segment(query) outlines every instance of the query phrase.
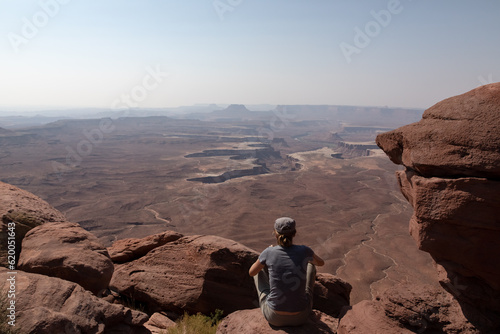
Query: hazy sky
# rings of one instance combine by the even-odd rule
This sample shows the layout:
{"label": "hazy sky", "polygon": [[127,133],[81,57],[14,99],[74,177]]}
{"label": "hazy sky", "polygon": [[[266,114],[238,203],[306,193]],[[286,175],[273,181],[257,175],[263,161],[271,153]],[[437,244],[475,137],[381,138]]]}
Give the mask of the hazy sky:
{"label": "hazy sky", "polygon": [[2,109],[16,107],[165,107],[204,103],[280,104],[329,104],[415,107],[426,108],[447,97],[462,93],[488,82],[500,81],[500,0],[200,0],[44,0],[38,1],[16,0],[0,0],[0,105]]}

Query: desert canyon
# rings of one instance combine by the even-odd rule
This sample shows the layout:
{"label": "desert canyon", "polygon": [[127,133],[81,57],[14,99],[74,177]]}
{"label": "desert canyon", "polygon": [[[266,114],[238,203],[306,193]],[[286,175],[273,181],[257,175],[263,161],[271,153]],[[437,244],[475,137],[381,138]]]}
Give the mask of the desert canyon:
{"label": "desert canyon", "polygon": [[[500,329],[499,238],[500,84],[491,84],[445,100],[422,112],[417,110],[331,106],[280,106],[270,111],[251,111],[239,104],[207,113],[179,118],[161,116],[63,120],[30,127],[7,127],[0,132],[0,213],[2,217],[2,245],[6,239],[9,223],[15,223],[17,311],[16,322],[27,333],[160,333],[185,312],[209,314],[220,308],[226,316],[217,329],[220,333],[497,333]],[[318,270],[313,314],[310,323],[300,328],[274,329],[262,318],[248,268],[263,249],[273,242],[272,222],[279,216],[292,216],[298,223],[296,243],[310,245],[327,263]],[[14,269],[0,268],[0,276],[4,283]],[[2,249],[2,265],[7,266],[7,253]]]}

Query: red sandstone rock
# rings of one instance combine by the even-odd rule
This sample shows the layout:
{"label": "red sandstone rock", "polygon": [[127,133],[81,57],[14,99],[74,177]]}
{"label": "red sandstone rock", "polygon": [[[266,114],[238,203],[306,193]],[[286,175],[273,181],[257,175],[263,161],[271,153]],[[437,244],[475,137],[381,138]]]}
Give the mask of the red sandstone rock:
{"label": "red sandstone rock", "polygon": [[[38,197],[28,192],[6,183],[0,182],[0,245],[7,245],[8,233],[8,223],[15,222],[15,235],[16,259],[18,259],[22,241],[25,235],[30,229],[47,222],[67,221],[63,214]],[[7,247],[1,247],[0,252],[0,266],[7,266]]]}
{"label": "red sandstone rock", "polygon": [[6,214],[10,218],[23,218],[17,215],[24,215],[24,218],[37,222],[39,224],[47,222],[62,221],[66,221],[65,216],[42,199],[36,196],[31,193],[6,183],[0,182],[0,214],[3,218]]}
{"label": "red sandstone rock", "polygon": [[154,313],[144,325],[151,333],[152,334],[165,334],[168,329],[172,327],[176,326],[176,323],[163,314],[156,312],[158,313]]}
{"label": "red sandstone rock", "polygon": [[333,275],[324,273],[318,273],[315,285],[313,291],[314,295],[313,300],[313,308],[337,318],[341,312],[343,307],[350,305],[350,293],[352,289],[350,284]]}
{"label": "red sandstone rock", "polygon": [[398,286],[385,292],[377,299],[383,306],[386,316],[393,320],[417,333],[437,332],[440,333],[480,333],[465,317],[458,302],[449,294],[441,289],[430,286]]}
{"label": "red sandstone rock", "polygon": [[411,334],[413,332],[403,327],[385,316],[385,311],[380,303],[373,301],[365,300],[353,306],[340,320],[337,334],[364,334],[368,333],[373,334]]}
{"label": "red sandstone rock", "polygon": [[377,136],[377,143],[387,154],[394,163],[404,165],[427,177],[436,176],[459,176],[500,177],[500,83],[495,83],[477,88],[467,93],[447,99],[433,106],[424,112],[422,120],[381,135]]}
{"label": "red sandstone rock", "polygon": [[[207,314],[218,308],[223,310],[227,314],[234,311],[258,306],[253,280],[248,274],[248,270],[259,254],[235,241],[213,236],[191,236],[184,237],[153,249],[146,255],[128,263],[117,265],[110,286],[117,291],[138,301],[146,303],[151,310],[170,310],[176,312],[201,312]],[[337,317],[343,307],[349,304],[351,285],[332,275],[319,273],[314,290],[314,307],[327,314]],[[134,245],[150,244],[151,236],[140,240],[133,240]],[[165,236],[178,236],[173,232],[164,232]]]}
{"label": "red sandstone rock", "polygon": [[266,321],[259,308],[256,309],[242,310],[232,313],[222,320],[217,329],[217,334],[232,334],[236,333],[241,334],[253,334],[257,333],[261,334],[276,333],[301,334],[309,334],[313,333],[324,334],[336,334],[338,319],[334,318],[319,311],[313,309],[313,313],[310,318],[309,322],[301,326],[293,327],[278,327],[272,326]]}
{"label": "red sandstone rock", "polygon": [[137,238],[122,239],[115,242],[112,246],[108,248],[109,255],[114,263],[122,263],[132,261],[145,255],[150,251],[169,242],[174,241],[182,237],[182,234],[172,231],[168,231],[150,236],[141,239]]}
{"label": "red sandstone rock", "polygon": [[[479,278],[495,290],[500,291],[500,222],[499,218],[500,202],[500,182],[479,178],[460,178],[456,179],[426,178],[411,171],[397,173],[403,194],[410,202],[414,208],[414,212],[410,222],[410,230],[420,249],[429,252],[437,263],[453,262],[461,265],[456,268],[462,276]],[[497,307],[500,312],[500,301],[497,297]]]}
{"label": "red sandstone rock", "polygon": [[[149,333],[142,325],[148,320],[147,315],[141,312],[132,310],[120,305],[111,304],[98,298],[78,285],[74,283],[57,278],[28,273],[18,270],[15,278],[16,298],[16,328],[20,328],[20,333],[52,334],[57,333],[101,333],[144,334]],[[11,275],[7,274],[8,270],[0,267],[0,280],[4,283]]]}
{"label": "red sandstone rock", "polygon": [[75,223],[57,222],[44,224],[33,229],[27,233],[23,241],[21,254],[19,259],[18,268],[25,271],[57,277],[80,284],[84,288],[96,294],[103,289],[107,288],[112,275],[114,267],[105,247],[101,244],[95,236]]}
{"label": "red sandstone rock", "polygon": [[154,249],[144,256],[138,259],[128,263],[117,265],[109,288],[138,301],[146,303],[151,311],[168,310],[180,313],[186,311],[195,313],[200,312],[207,314],[221,308],[226,314],[236,310],[248,308],[253,308],[258,305],[253,280],[248,274],[248,269],[258,256],[256,252],[234,241],[214,236],[190,236],[181,238]]}
{"label": "red sandstone rock", "polygon": [[453,333],[476,334],[480,333],[464,316],[458,302],[450,295],[444,291],[430,286],[398,286],[385,292],[379,297],[372,301],[363,301],[353,306],[340,320],[338,334],[353,334],[378,333],[382,334],[427,333]]}
{"label": "red sandstone rock", "polygon": [[500,230],[500,82],[478,88],[467,93],[442,101],[426,111],[421,121],[378,136],[377,143],[388,155],[394,163],[406,165],[406,171],[397,173],[402,192],[415,209],[410,222],[410,231],[420,249],[429,252],[438,265],[441,285],[457,298],[467,318],[482,332],[499,331],[500,325]]}
{"label": "red sandstone rock", "polygon": [[410,221],[410,232],[416,241],[420,249],[429,252],[440,268],[439,279],[442,286],[457,298],[469,320],[484,331],[500,329],[500,245],[498,241],[500,237],[500,182],[483,178],[472,177],[452,179],[438,178],[425,178],[412,171],[406,171],[397,173],[402,192],[414,208],[414,213]]}

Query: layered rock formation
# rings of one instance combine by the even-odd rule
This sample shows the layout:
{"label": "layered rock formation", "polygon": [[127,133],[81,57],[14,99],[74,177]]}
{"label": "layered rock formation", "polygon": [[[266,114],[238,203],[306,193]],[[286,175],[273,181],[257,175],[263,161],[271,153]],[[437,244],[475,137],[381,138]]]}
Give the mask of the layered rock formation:
{"label": "layered rock formation", "polygon": [[415,209],[410,222],[410,232],[421,250],[429,252],[438,265],[441,285],[458,300],[465,315],[479,329],[484,332],[500,330],[500,244],[500,139],[500,82],[480,87],[465,94],[444,100],[425,111],[421,121],[378,136],[377,143],[387,154],[394,163],[404,165],[406,170],[397,174],[402,192]]}
{"label": "layered rock formation", "polygon": [[403,165],[416,171],[424,177],[449,177],[472,176],[497,179],[500,174],[500,119],[499,115],[500,97],[500,83],[495,83],[478,88],[464,94],[446,99],[438,103],[425,111],[420,121],[377,136],[377,143],[387,154],[394,163]]}
{"label": "layered rock formation", "polygon": [[249,169],[234,170],[228,171],[216,176],[210,176],[194,178],[187,179],[187,181],[196,181],[204,183],[221,183],[231,179],[247,176],[265,174],[270,172],[265,166],[256,166]]}
{"label": "layered rock formation", "polygon": [[199,153],[194,153],[186,155],[185,158],[201,157],[228,156],[234,160],[254,159],[253,164],[258,165],[251,168],[230,170],[215,176],[208,176],[192,178],[187,179],[187,181],[195,181],[205,183],[221,183],[231,179],[254,175],[265,174],[271,172],[267,165],[267,161],[272,164],[273,160],[282,161],[280,151],[275,151],[272,145],[260,143],[258,144],[249,144],[248,147],[257,147],[254,149],[221,149],[205,150]]}
{"label": "layered rock formation", "polygon": [[[110,257],[92,235],[75,224],[66,222],[64,216],[37,197],[14,187],[0,183],[0,210],[4,238],[7,224],[14,223],[16,227],[16,246],[24,239],[19,264],[21,269],[39,272],[45,275],[16,271],[16,321],[25,333],[137,333],[160,332],[174,324],[164,315],[168,310],[179,315],[185,311],[210,313],[219,308],[228,314],[218,329],[219,333],[396,333],[497,333],[500,329],[500,245],[500,214],[500,84],[492,84],[441,102],[426,111],[421,121],[378,136],[377,143],[389,156],[393,162],[404,165],[406,170],[397,174],[402,192],[414,208],[409,230],[421,249],[430,253],[437,264],[442,286],[451,294],[430,287],[396,286],[369,301],[365,301],[339,311],[349,303],[350,285],[330,275],[320,273],[314,290],[315,311],[307,325],[295,328],[274,328],[265,321],[258,307],[252,279],[248,275],[248,269],[259,254],[233,241],[213,236],[185,236],[169,231],[142,239],[129,239],[116,242],[109,250]],[[106,287],[113,269],[110,258],[115,261],[115,270],[110,284],[111,288],[135,302],[142,303],[150,316],[119,305],[114,305],[92,294]],[[0,269],[0,279],[6,281],[9,270]]]}

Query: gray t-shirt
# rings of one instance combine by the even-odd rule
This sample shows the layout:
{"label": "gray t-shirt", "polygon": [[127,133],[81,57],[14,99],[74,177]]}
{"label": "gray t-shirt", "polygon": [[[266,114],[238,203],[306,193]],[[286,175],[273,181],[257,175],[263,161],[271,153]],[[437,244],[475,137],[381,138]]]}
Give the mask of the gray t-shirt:
{"label": "gray t-shirt", "polygon": [[313,250],[307,246],[299,245],[293,245],[286,248],[279,246],[269,247],[263,251],[259,257],[259,261],[263,264],[267,266],[269,274],[270,292],[267,298],[267,302],[270,308],[276,311],[296,312],[301,311],[307,308],[309,302],[305,292],[307,264],[313,260]]}

